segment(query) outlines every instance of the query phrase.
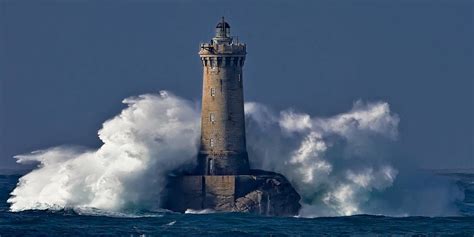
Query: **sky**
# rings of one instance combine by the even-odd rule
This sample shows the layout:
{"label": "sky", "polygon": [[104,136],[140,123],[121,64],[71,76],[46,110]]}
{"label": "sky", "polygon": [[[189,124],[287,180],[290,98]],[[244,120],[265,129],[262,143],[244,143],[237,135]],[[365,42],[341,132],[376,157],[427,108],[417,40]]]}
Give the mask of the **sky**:
{"label": "sky", "polygon": [[214,28],[221,16],[225,16],[231,27],[231,33],[247,44],[248,53],[244,70],[245,100],[261,102],[277,110],[290,108],[317,116],[330,116],[348,111],[355,101],[386,101],[400,117],[399,137],[391,151],[397,158],[411,160],[420,168],[474,168],[474,0],[350,0],[292,1],[288,0],[264,1],[197,1],[185,0],[101,1],[69,0],[43,1],[0,0],[0,169],[20,169],[12,156],[59,145],[101,146],[97,133],[104,121],[119,113],[125,107],[120,101],[130,96],[167,90],[199,104],[202,82],[201,64],[197,53],[201,42],[208,42],[214,33]]}

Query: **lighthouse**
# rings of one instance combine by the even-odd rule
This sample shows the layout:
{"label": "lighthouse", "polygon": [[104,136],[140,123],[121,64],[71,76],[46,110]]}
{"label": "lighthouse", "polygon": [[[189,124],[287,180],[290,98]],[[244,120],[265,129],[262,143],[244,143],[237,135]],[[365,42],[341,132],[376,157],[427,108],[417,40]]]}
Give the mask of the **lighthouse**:
{"label": "lighthouse", "polygon": [[179,170],[169,176],[162,200],[162,207],[173,211],[182,212],[189,210],[196,210],[209,209],[227,212],[246,212],[269,215],[295,216],[301,207],[299,203],[300,197],[289,181],[282,174],[249,168],[249,159],[246,147],[243,84],[243,70],[246,54],[246,45],[234,40],[230,33],[230,25],[222,18],[215,28],[216,32],[210,43],[204,43],[200,45],[199,54],[203,69],[203,76],[200,147],[197,157],[197,165],[189,170]]}
{"label": "lighthouse", "polygon": [[243,88],[243,69],[246,53],[246,45],[240,42],[236,42],[230,33],[230,25],[222,18],[216,27],[216,32],[210,43],[205,43],[201,44],[199,54],[203,68],[203,79],[201,125],[201,140],[200,151],[198,155],[198,160],[197,173],[204,175],[237,175],[249,173],[249,164],[246,146],[245,131],[244,103]]}

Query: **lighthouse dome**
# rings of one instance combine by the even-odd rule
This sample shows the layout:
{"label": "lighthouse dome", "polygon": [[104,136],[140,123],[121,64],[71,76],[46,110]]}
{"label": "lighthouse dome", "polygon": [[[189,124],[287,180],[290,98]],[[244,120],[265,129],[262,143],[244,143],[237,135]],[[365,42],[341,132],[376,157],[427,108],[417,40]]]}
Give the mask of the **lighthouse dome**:
{"label": "lighthouse dome", "polygon": [[[220,22],[216,25],[216,38],[220,38],[219,42],[220,41],[222,41],[222,39],[226,39],[224,41],[228,43],[231,41],[230,30],[230,26],[224,19],[224,17],[222,17]],[[218,43],[217,41],[216,43]]]}
{"label": "lighthouse dome", "polygon": [[230,28],[230,26],[227,22],[223,21],[221,22],[219,22],[216,26],[216,28]]}

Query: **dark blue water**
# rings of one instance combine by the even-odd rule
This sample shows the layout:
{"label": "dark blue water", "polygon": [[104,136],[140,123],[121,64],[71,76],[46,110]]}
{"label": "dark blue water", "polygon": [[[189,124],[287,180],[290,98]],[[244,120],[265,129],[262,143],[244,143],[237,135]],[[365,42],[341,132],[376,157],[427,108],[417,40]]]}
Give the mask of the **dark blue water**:
{"label": "dark blue water", "polygon": [[72,210],[56,212],[46,211],[32,211],[12,213],[7,210],[9,206],[6,202],[19,177],[15,176],[0,176],[0,236],[53,236],[64,235],[69,236],[92,235],[117,236],[180,236],[184,235],[199,236],[240,236],[244,235],[255,236],[311,236],[327,234],[332,235],[418,235],[422,234],[470,236],[474,236],[474,175],[465,175],[459,183],[466,190],[464,202],[459,204],[464,216],[452,217],[393,217],[361,215],[346,217],[308,218],[293,218],[269,217],[238,213],[190,214],[165,213],[161,212],[132,213],[125,215],[108,213],[101,216],[98,211],[93,214],[80,214]]}

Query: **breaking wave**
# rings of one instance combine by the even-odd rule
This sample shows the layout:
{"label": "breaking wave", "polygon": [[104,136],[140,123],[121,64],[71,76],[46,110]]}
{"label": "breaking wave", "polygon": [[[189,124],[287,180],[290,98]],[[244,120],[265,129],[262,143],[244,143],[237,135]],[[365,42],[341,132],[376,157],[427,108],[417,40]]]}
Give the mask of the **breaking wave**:
{"label": "breaking wave", "polygon": [[247,139],[251,166],[274,171],[284,174],[302,196],[302,209],[299,214],[304,217],[364,214],[389,215],[393,216],[422,215],[434,216],[441,215],[458,215],[456,201],[462,200],[463,194],[453,181],[440,178],[430,173],[415,171],[411,162],[401,157],[395,157],[388,152],[398,136],[399,117],[390,111],[389,104],[384,102],[368,103],[357,101],[349,112],[326,118],[312,117],[307,114],[287,110],[277,113],[262,104],[247,102],[246,107],[248,135]]}
{"label": "breaking wave", "polygon": [[[247,143],[251,167],[283,173],[302,196],[301,216],[331,216],[361,214],[408,215],[452,215],[458,213],[454,203],[462,197],[462,192],[448,181],[438,179],[430,175],[412,171],[402,157],[394,157],[388,152],[398,135],[399,117],[390,111],[389,105],[383,102],[365,103],[358,101],[349,112],[326,118],[319,118],[289,110],[276,112],[259,103],[246,103]],[[95,150],[62,146],[16,156],[18,163],[38,162],[38,167],[20,179],[9,200],[11,212],[35,209],[46,210],[77,209],[87,213],[87,210],[103,210],[108,213],[125,213],[129,210],[157,210],[160,205],[160,195],[166,183],[166,176],[175,170],[193,167],[198,149],[200,130],[200,112],[191,103],[163,90],[159,95],[149,94],[128,98],[123,101],[127,106],[119,115],[105,122],[98,134],[104,145]]]}
{"label": "breaking wave", "polygon": [[68,147],[58,147],[34,152],[30,154],[16,156],[18,163],[40,162],[38,168],[20,178],[18,185],[11,193],[12,197],[7,201],[11,204],[10,210],[15,211],[34,209],[92,208],[116,211],[127,209],[156,209],[159,205],[159,196],[166,181],[165,176],[174,170],[187,165],[192,165],[198,148],[199,124],[199,114],[188,102],[164,91],[157,95],[149,94],[128,98],[123,101],[127,106],[120,114],[104,123],[102,128],[98,133],[103,144],[98,150],[86,150]]}

